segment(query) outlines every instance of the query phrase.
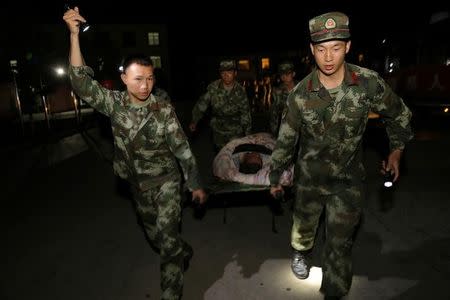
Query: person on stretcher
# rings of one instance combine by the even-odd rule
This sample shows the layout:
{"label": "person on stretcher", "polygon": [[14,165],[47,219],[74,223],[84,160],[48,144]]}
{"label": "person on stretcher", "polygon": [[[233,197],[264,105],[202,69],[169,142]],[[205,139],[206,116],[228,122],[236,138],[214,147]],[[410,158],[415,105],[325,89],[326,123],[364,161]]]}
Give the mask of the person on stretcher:
{"label": "person on stretcher", "polygon": [[[221,149],[213,161],[213,174],[218,178],[227,181],[239,182],[245,184],[270,186],[268,174],[270,170],[270,156],[275,145],[275,141],[269,133],[257,133],[241,138],[232,140]],[[282,185],[289,186],[292,184],[293,172],[293,165],[284,171],[280,181]]]}

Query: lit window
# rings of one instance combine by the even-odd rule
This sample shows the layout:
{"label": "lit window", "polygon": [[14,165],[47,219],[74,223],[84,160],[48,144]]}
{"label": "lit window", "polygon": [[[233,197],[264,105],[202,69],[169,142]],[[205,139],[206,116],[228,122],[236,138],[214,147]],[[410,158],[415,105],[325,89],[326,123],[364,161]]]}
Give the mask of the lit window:
{"label": "lit window", "polygon": [[270,59],[268,58],[262,58],[261,61],[261,68],[264,69],[269,69],[270,67]]}
{"label": "lit window", "polygon": [[250,64],[249,60],[239,60],[238,63],[238,70],[249,71],[250,69]]}
{"label": "lit window", "polygon": [[159,32],[149,32],[148,35],[148,44],[152,46],[156,46],[160,44],[159,39]]}
{"label": "lit window", "polygon": [[150,56],[151,59],[153,63],[153,66],[156,68],[161,68],[161,56]]}

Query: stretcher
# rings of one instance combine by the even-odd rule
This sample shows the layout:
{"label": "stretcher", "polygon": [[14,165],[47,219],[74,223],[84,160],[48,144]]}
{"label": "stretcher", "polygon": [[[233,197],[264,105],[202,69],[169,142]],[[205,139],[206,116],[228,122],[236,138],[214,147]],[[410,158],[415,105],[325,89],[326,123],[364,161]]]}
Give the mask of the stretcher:
{"label": "stretcher", "polygon": [[[217,195],[231,193],[238,193],[270,190],[269,174],[271,165],[270,155],[275,146],[275,141],[271,135],[267,133],[257,133],[241,138],[232,140],[220,150],[214,159],[213,164],[213,172],[214,178],[207,186],[207,190],[210,195]],[[243,153],[252,151],[260,153],[262,160],[262,168],[253,174],[245,174],[239,171],[239,163]],[[283,195],[279,195],[279,199],[272,199],[272,231],[277,232],[275,224],[275,215],[279,213],[281,208],[280,203],[283,199]],[[291,166],[283,172],[280,181],[283,186],[288,187],[292,186],[293,176],[293,166]],[[226,201],[229,197],[221,197],[224,211],[223,218],[225,224],[227,220],[227,208],[230,201]]]}

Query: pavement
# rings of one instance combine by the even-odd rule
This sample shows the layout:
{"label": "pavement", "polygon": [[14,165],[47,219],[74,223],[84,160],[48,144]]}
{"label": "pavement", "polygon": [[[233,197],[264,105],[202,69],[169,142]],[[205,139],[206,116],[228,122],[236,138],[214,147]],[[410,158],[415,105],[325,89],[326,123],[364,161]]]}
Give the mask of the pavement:
{"label": "pavement", "polygon": [[[2,270],[1,274],[0,299],[11,300],[37,299],[92,300],[159,299],[159,258],[149,245],[137,220],[129,195],[120,189],[111,167],[112,145],[97,126],[93,126],[84,131],[39,143],[2,147],[0,152],[3,169],[1,173],[1,242],[0,253]],[[367,198],[364,204],[363,218],[353,247],[354,267],[353,285],[346,300],[379,300],[450,299],[448,284],[450,276],[450,191],[447,186],[450,176],[450,135],[443,132],[436,134],[419,134],[405,153],[401,180],[391,190],[381,189],[381,178],[378,172],[381,156],[371,147],[366,148],[364,161],[367,169]],[[204,218],[196,218],[191,206],[184,207],[181,231],[184,238],[193,246],[195,253],[185,277],[184,299],[195,300],[304,299],[309,300],[324,299],[319,290],[321,278],[320,254],[324,237],[323,225],[319,229],[313,254],[311,274],[307,280],[297,280],[290,270],[290,255],[291,200],[281,204],[281,210],[274,211],[273,201],[264,191],[226,194],[211,197]],[[209,164],[213,158],[207,129],[191,140],[203,174],[210,174]],[[176,109],[183,124],[187,124],[189,104],[179,104]],[[228,204],[226,210],[222,205],[225,200]]]}

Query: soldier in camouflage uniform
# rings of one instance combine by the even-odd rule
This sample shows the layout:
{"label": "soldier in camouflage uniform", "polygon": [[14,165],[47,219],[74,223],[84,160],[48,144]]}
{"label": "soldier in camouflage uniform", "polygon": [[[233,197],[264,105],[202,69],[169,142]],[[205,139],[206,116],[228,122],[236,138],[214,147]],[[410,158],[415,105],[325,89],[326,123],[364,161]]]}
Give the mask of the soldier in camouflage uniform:
{"label": "soldier in camouflage uniform", "polygon": [[211,120],[210,124],[213,134],[213,141],[217,151],[218,151],[232,139],[242,137],[250,134],[252,125],[249,102],[245,90],[235,79],[237,74],[235,62],[232,60],[225,60],[220,62],[219,68],[221,79],[214,81],[208,85],[206,93],[202,95],[195,105],[192,112],[192,121],[189,127],[192,132],[196,131],[197,124],[209,107],[211,107]]}
{"label": "soldier in camouflage uniform", "polygon": [[294,80],[295,75],[294,66],[292,62],[287,61],[279,64],[278,67],[278,73],[282,82],[278,87],[274,89],[272,95],[273,99],[270,112],[270,129],[273,136],[276,137],[278,136],[279,127],[281,122],[281,118],[282,114],[286,107],[287,98],[291,90],[295,87],[296,83]]}
{"label": "soldier in camouflage uniform", "polygon": [[325,299],[338,299],[349,292],[352,279],[352,266],[351,251],[353,242],[352,237],[360,219],[363,196],[364,169],[362,163],[362,139],[367,123],[369,110],[375,112],[384,117],[390,142],[390,152],[384,170],[394,174],[395,181],[399,176],[399,163],[405,144],[413,137],[410,125],[411,112],[404,103],[376,72],[345,62],[345,56],[350,48],[350,37],[348,17],[340,12],[332,12],[312,18],[309,23],[311,38],[310,47],[316,63],[316,68],[297,85],[288,97],[286,113],[283,117],[276,146],[272,155],[272,169],[270,174],[271,192],[273,196],[283,191],[279,183],[280,170],[289,164],[294,154],[295,144],[299,142],[298,156],[295,171],[297,181],[291,238],[291,244],[294,250],[291,268],[297,277],[303,279],[310,275],[304,252],[312,249],[321,211],[325,208],[326,239],[322,255],[322,268],[323,274],[321,290],[325,295]]}
{"label": "soldier in camouflage uniform", "polygon": [[126,87],[126,91],[115,91],[106,89],[93,79],[93,70],[84,64],[79,43],[79,22],[85,21],[76,8],[67,11],[63,18],[70,29],[70,65],[69,72],[72,85],[75,93],[97,110],[110,118],[113,132],[115,149],[114,170],[116,174],[130,182],[133,188],[137,212],[141,218],[147,235],[154,245],[160,250],[161,262],[161,299],[180,299],[182,294],[184,266],[192,254],[192,248],[180,238],[178,227],[181,217],[181,175],[177,165],[177,159],[185,175],[186,185],[192,192],[193,199],[197,198],[202,204],[205,200],[205,194],[200,185],[197,166],[186,137],[170,104],[151,93],[154,81],[152,61],[146,56],[131,56],[125,60],[121,77]]}

